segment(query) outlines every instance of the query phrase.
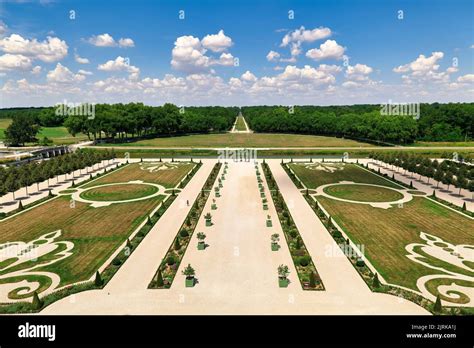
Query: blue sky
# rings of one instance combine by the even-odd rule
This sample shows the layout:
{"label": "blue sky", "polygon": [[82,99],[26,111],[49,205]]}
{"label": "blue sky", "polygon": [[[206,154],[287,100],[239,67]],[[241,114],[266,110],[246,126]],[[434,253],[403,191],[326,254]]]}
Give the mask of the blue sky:
{"label": "blue sky", "polygon": [[[0,107],[52,105],[65,99],[75,102],[118,102],[141,101],[155,106],[169,101],[181,105],[234,104],[338,104],[398,102],[472,101],[474,75],[474,10],[472,1],[348,1],[94,1],[2,1],[0,7]],[[74,11],[75,19],[70,19],[70,11]],[[289,18],[289,11],[293,11],[295,18]],[[178,18],[183,9],[185,19]]]}

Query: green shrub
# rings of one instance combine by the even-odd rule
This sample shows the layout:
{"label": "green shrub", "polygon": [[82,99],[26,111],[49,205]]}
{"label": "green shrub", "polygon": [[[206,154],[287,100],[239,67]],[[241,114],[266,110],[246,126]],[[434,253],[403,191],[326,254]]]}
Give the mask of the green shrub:
{"label": "green shrub", "polygon": [[356,266],[361,267],[365,266],[365,263],[363,259],[362,258],[358,258],[356,262]]}
{"label": "green shrub", "polygon": [[167,265],[171,266],[172,265],[176,263],[175,257],[172,255],[171,255],[167,257],[166,261]]}
{"label": "green shrub", "polygon": [[381,286],[380,282],[378,278],[378,274],[376,272],[373,278],[373,282],[372,284],[374,288],[379,288]]}
{"label": "green shrub", "polygon": [[311,257],[306,255],[301,257],[300,257],[298,261],[299,265],[303,267],[305,267],[309,265],[311,261]]}
{"label": "green shrub", "polygon": [[120,266],[122,263],[122,261],[118,258],[114,258],[112,262],[112,265],[116,266]]}
{"label": "green shrub", "polygon": [[180,232],[180,236],[183,238],[185,238],[189,236],[189,234],[187,230],[186,229],[182,229]]}
{"label": "green shrub", "polygon": [[312,272],[310,273],[309,282],[309,287],[314,288],[316,285],[316,277],[314,272]]}
{"label": "green shrub", "polygon": [[288,234],[291,236],[289,237],[296,238],[298,236],[298,232],[296,230],[292,229],[293,230],[290,230]]}
{"label": "green shrub", "polygon": [[181,247],[179,240],[179,238],[177,238],[175,239],[174,248],[175,250],[179,250]]}

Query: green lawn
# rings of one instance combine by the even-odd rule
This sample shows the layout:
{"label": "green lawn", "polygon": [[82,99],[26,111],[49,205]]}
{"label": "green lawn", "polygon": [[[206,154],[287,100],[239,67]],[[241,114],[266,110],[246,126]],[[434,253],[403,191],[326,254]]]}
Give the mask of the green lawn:
{"label": "green lawn", "polygon": [[[463,244],[474,245],[474,221],[424,197],[414,197],[409,203],[404,203],[402,207],[395,205],[388,209],[376,208],[369,205],[337,201],[327,197],[315,196],[320,203],[336,222],[340,225],[355,244],[363,247],[365,255],[384,278],[390,283],[417,290],[416,281],[423,276],[433,274],[447,274],[441,270],[435,270],[411,260],[407,256],[406,245],[413,243],[427,244],[420,236],[421,231],[440,238],[445,242],[455,245]],[[318,170],[311,170],[300,165],[290,164],[301,180],[310,188],[315,188],[323,184],[345,180],[364,183],[375,183],[393,187],[392,183],[374,174],[352,165],[345,165],[344,170],[334,172]],[[465,275],[474,276],[474,267],[470,266],[470,271],[432,256],[428,255],[426,259],[429,264]]]}
{"label": "green lawn", "polygon": [[135,180],[141,180],[145,182],[153,183],[161,185],[167,188],[174,188],[184,176],[191,171],[195,164],[187,162],[183,162],[168,164],[168,165],[175,169],[157,170],[157,168],[164,165],[164,163],[156,162],[145,162],[141,163],[134,163],[120,169],[108,175],[93,181],[83,186],[85,189],[99,185],[121,182],[127,182]]}
{"label": "green lawn", "polygon": [[91,188],[81,193],[79,197],[92,201],[120,201],[134,199],[149,196],[154,194],[159,191],[156,186],[136,184],[122,184],[118,185],[104,186],[95,188]]}
{"label": "green lawn", "polygon": [[295,163],[289,164],[290,167],[306,186],[311,189],[314,189],[322,185],[344,181],[352,181],[358,183],[365,183],[385,186],[399,189],[403,187],[384,178],[374,175],[362,168],[354,164],[332,163],[319,163]]}
{"label": "green lawn", "polygon": [[[307,135],[285,134],[250,133],[221,133],[217,134],[210,134],[188,135],[172,137],[164,137],[142,140],[134,142],[119,144],[113,144],[119,146],[139,146],[162,147],[201,147],[205,148],[210,147],[371,147],[372,145],[351,140],[333,137]],[[103,144],[107,147],[111,144]]]}
{"label": "green lawn", "polygon": [[235,127],[237,131],[245,131],[247,130],[243,116],[238,116],[237,119],[236,125]]}
{"label": "green lawn", "polygon": [[387,188],[372,186],[353,184],[343,184],[339,185],[331,186],[325,188],[324,192],[334,197],[344,199],[363,202],[389,202],[396,201],[403,198],[403,195],[400,193],[391,189]]}
{"label": "green lawn", "polygon": [[462,142],[464,141],[456,142],[435,142],[421,141],[417,141],[417,142],[409,146],[429,147],[474,147],[474,141],[470,141]]}

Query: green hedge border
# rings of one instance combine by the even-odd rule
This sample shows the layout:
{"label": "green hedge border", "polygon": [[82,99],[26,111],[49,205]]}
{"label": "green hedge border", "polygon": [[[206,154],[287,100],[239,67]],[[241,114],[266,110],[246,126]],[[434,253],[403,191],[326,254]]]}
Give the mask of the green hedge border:
{"label": "green hedge border", "polygon": [[[297,271],[299,281],[303,290],[318,291],[324,291],[325,289],[323,282],[312,259],[310,254],[307,249],[305,244],[287,206],[270,169],[267,163],[263,162],[262,165],[262,169],[269,188],[271,195],[279,220],[282,229],[284,233],[286,242],[288,246],[292,260]],[[298,260],[303,257],[309,257],[310,262],[305,268],[299,265]],[[312,271],[315,274],[316,286],[312,288],[309,285],[309,276]],[[298,251],[294,245],[299,238],[301,245],[299,250],[299,254],[294,253]],[[290,231],[296,231],[296,236],[294,238],[290,235]],[[287,217],[283,216],[283,212],[288,213]]]}

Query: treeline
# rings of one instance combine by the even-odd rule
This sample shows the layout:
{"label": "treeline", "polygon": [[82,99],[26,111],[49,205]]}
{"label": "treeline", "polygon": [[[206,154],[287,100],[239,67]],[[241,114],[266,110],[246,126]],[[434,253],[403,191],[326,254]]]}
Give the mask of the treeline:
{"label": "treeline", "polygon": [[392,143],[409,144],[416,140],[439,141],[461,141],[473,139],[474,133],[474,103],[444,104],[421,104],[419,120],[412,116],[387,116],[381,115],[381,105],[325,106],[296,106],[291,109],[285,106],[266,106],[244,107],[242,111],[251,129],[258,132],[291,133],[338,136]]}
{"label": "treeline", "polygon": [[65,120],[64,124],[72,135],[79,133],[85,134],[91,139],[101,139],[103,134],[107,138],[113,139],[118,138],[122,140],[132,137],[140,137],[164,135],[171,135],[183,133],[201,133],[226,131],[231,128],[238,112],[238,108],[226,107],[191,107],[179,108],[171,103],[156,107],[146,106],[141,103],[130,103],[128,104],[96,104],[94,117],[82,116],[70,116]]}
{"label": "treeline", "polygon": [[[14,166],[6,167],[0,166],[0,196],[9,192],[13,193],[20,188],[36,184],[38,189],[41,182],[48,180],[48,188],[49,186],[49,179],[58,178],[59,175],[65,175],[73,173],[77,170],[92,166],[104,160],[109,160],[115,158],[114,151],[83,151],[79,150],[76,152],[52,158],[46,161],[32,162],[18,167]],[[27,187],[26,193],[28,194]]]}
{"label": "treeline", "polygon": [[421,155],[413,154],[409,154],[405,152],[398,152],[396,153],[374,153],[370,155],[371,158],[403,169],[408,172],[415,173],[428,178],[427,183],[432,179],[437,182],[437,186],[441,183],[447,185],[449,191],[449,186],[453,185],[460,190],[466,189],[474,193],[474,167],[467,164],[448,160],[444,160],[440,162],[436,160],[431,160]]}

